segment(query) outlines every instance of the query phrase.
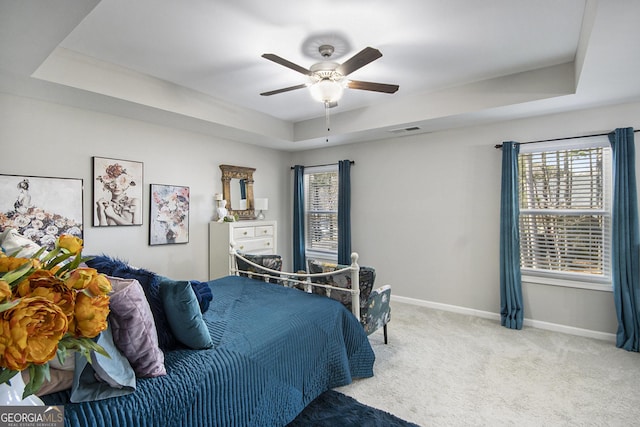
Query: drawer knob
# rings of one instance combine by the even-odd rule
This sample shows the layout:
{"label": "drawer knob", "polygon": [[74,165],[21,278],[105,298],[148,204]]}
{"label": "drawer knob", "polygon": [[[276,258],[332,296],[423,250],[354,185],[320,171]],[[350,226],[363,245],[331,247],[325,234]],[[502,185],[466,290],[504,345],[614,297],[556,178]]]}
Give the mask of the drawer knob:
{"label": "drawer knob", "polygon": [[246,235],[248,234],[246,230],[243,234]]}
{"label": "drawer knob", "polygon": [[241,251],[243,248],[244,250],[244,246],[240,246]]}
{"label": "drawer knob", "polygon": [[267,242],[266,245],[269,246],[270,246],[270,242]]}

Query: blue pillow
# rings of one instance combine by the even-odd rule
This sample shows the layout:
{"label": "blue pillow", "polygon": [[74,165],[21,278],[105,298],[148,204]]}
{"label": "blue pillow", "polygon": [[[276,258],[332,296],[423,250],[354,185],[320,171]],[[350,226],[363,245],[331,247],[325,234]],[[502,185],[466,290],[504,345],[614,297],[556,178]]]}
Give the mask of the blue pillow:
{"label": "blue pillow", "polygon": [[163,350],[169,350],[176,347],[177,341],[171,332],[160,295],[158,282],[160,278],[156,274],[147,270],[132,267],[127,262],[104,255],[100,256],[94,256],[85,263],[90,267],[94,268],[99,272],[110,276],[128,279],[136,279],[141,284],[152,312],[158,336],[158,341],[159,347]]}
{"label": "blue pillow", "polygon": [[186,346],[192,349],[200,349],[211,348],[213,344],[209,331],[203,319],[198,301],[191,285],[188,281],[175,281],[165,277],[160,277],[159,283],[160,293],[163,302],[166,315],[171,329],[177,340]]}
{"label": "blue pillow", "polygon": [[135,373],[125,356],[120,353],[113,341],[111,331],[108,327],[97,337],[97,343],[105,349],[110,357],[106,357],[91,351],[91,364],[77,352],[75,353],[76,363],[70,401],[75,403],[106,399],[113,397],[126,395],[134,392],[136,388],[136,380]]}
{"label": "blue pillow", "polygon": [[201,313],[205,313],[208,309],[213,297],[211,290],[207,282],[194,281],[190,281],[190,282],[199,304]]}

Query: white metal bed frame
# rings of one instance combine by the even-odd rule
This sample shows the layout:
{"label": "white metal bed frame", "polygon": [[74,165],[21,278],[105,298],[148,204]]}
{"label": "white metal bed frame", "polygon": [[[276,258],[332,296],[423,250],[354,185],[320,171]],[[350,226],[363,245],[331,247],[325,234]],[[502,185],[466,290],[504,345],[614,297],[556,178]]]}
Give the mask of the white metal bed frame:
{"label": "white metal bed frame", "polygon": [[[333,271],[324,273],[315,273],[299,272],[295,273],[289,272],[284,272],[270,269],[255,263],[241,255],[235,248],[233,241],[230,245],[230,275],[239,275],[243,273],[253,276],[261,276],[266,282],[269,279],[275,279],[281,284],[287,287],[290,287],[295,284],[303,285],[305,291],[311,294],[313,286],[325,289],[327,296],[330,296],[331,292],[335,291],[351,293],[352,299],[351,309],[355,317],[360,321],[360,300],[359,277],[359,269],[358,260],[359,256],[355,251],[351,255],[351,265],[347,267]],[[350,270],[351,282],[351,288],[343,288],[312,282],[311,278],[325,277]],[[263,273],[238,270],[237,265],[236,258],[239,258]]]}

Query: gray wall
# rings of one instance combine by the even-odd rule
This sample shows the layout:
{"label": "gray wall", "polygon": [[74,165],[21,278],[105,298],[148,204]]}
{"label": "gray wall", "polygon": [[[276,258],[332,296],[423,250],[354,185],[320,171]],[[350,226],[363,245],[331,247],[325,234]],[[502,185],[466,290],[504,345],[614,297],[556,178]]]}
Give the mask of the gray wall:
{"label": "gray wall", "polygon": [[[206,280],[208,276],[208,224],[214,215],[214,193],[222,192],[220,164],[256,167],[254,190],[256,197],[269,197],[268,218],[282,222],[287,202],[284,189],[288,186],[288,175],[283,172],[289,165],[287,153],[114,116],[0,93],[0,140],[3,148],[0,157],[0,173],[8,174],[79,178],[84,180],[85,255],[104,253],[127,260],[132,264],[178,279]],[[93,210],[92,193],[92,156],[139,161],[144,163],[143,225],[122,227],[92,227]],[[189,244],[148,246],[149,208],[149,187],[150,183],[189,186],[191,194],[190,217]],[[281,234],[278,240],[284,242],[289,241]]]}
{"label": "gray wall", "polygon": [[[635,103],[439,132],[303,152],[294,154],[294,162],[307,165],[328,163],[347,158],[356,162],[352,170],[352,195],[353,249],[358,252],[362,263],[376,267],[379,282],[393,285],[392,294],[425,302],[482,312],[499,313],[499,219],[501,152],[493,146],[505,140],[526,141],[607,132],[617,127],[640,126],[640,104]],[[616,323],[612,292],[523,283],[525,317],[536,321],[539,326],[549,323],[607,333],[615,333]]]}
{"label": "gray wall", "polygon": [[[506,139],[524,141],[610,131],[617,127],[640,126],[640,103],[605,107],[547,116],[296,153],[278,151],[143,122],[11,95],[0,94],[0,138],[3,154],[0,158],[0,173],[7,174],[84,178],[85,253],[107,253],[177,279],[207,279],[208,224],[214,213],[213,194],[221,191],[219,163],[255,167],[255,196],[270,198],[267,219],[278,220],[280,252],[288,259],[291,255],[291,165],[298,163],[310,165],[334,162],[348,157],[356,162],[352,170],[353,249],[360,253],[361,264],[374,266],[378,273],[377,284],[391,283],[393,295],[409,300],[462,308],[470,312],[497,313],[499,309],[498,238],[499,216],[500,152],[492,147]],[[144,161],[144,225],[140,227],[92,227],[91,156]],[[614,334],[616,324],[611,292],[597,291],[524,283],[525,316],[541,324],[546,322]],[[190,242],[186,245],[148,246],[149,183],[185,185],[191,188]]]}

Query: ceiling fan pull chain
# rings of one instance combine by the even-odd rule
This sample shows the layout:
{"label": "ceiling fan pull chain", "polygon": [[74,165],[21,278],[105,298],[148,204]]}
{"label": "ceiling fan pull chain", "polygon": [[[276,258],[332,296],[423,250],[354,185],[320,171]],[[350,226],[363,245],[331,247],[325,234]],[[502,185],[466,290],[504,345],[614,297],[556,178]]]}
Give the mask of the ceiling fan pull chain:
{"label": "ceiling fan pull chain", "polygon": [[[327,101],[326,100],[324,104],[325,108],[325,120],[327,128],[327,131],[329,134],[330,130],[330,117],[329,102]],[[329,142],[328,140],[328,136],[327,134],[326,140],[327,144]]]}
{"label": "ceiling fan pull chain", "polygon": [[325,106],[325,120],[328,133],[330,130],[330,117],[329,102],[327,101],[326,100],[324,104]]}

